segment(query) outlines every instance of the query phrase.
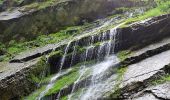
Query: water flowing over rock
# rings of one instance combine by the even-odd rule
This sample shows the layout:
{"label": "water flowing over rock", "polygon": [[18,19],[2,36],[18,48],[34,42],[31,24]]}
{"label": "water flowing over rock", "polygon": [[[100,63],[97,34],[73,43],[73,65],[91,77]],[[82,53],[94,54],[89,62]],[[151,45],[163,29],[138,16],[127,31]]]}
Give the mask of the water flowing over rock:
{"label": "water flowing over rock", "polygon": [[[169,40],[170,32],[169,28],[170,26],[170,14],[162,15],[161,16],[155,17],[123,26],[126,23],[121,23],[126,19],[116,19],[119,21],[116,21],[111,18],[100,26],[88,31],[80,35],[56,44],[50,44],[44,47],[35,49],[34,51],[29,51],[30,53],[25,55],[21,55],[13,58],[10,62],[7,68],[11,69],[11,65],[18,67],[14,70],[9,70],[9,72],[0,72],[1,77],[0,78],[0,99],[3,98],[4,100],[9,99],[18,99],[29,94],[36,89],[38,89],[42,86],[46,86],[44,90],[40,93],[36,99],[41,100],[55,99],[59,100],[66,96],[68,100],[93,100],[118,99],[129,99],[140,100],[148,98],[155,100],[165,99],[169,100],[169,82],[158,84],[157,83],[154,87],[151,83],[156,80],[161,79],[162,76],[170,75],[170,70],[169,66],[170,62],[170,38]],[[47,94],[60,79],[69,75],[73,71],[77,72],[74,82],[71,81],[70,83],[49,94]],[[34,75],[39,78],[49,76],[46,74],[55,75],[50,77],[48,82],[41,83],[37,83],[33,81]],[[117,55],[123,50],[130,50],[133,52],[121,61]],[[114,22],[114,26],[103,31],[97,31],[109,25]],[[24,17],[17,13],[9,13],[16,17],[15,21],[16,20],[20,20],[19,16]],[[121,77],[118,72],[122,68],[126,68],[126,69]],[[20,89],[15,93],[16,88],[23,88],[23,94]],[[18,85],[21,80],[24,83],[19,86]],[[3,17],[8,19],[12,19],[9,17]],[[41,61],[40,58],[45,58]],[[73,5],[75,2],[71,0],[72,1]],[[106,3],[110,2],[108,0]],[[8,93],[9,95],[5,97]],[[33,15],[35,12],[32,12]],[[20,78],[18,81],[18,77]],[[65,84],[64,82],[61,84]]]}

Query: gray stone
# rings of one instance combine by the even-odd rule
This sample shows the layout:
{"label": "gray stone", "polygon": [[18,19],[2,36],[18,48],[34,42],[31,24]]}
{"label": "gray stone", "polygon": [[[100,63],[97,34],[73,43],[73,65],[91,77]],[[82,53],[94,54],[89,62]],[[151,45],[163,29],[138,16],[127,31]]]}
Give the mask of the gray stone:
{"label": "gray stone", "polygon": [[166,82],[166,83],[155,86],[154,86],[150,88],[145,90],[150,90],[156,97],[165,99],[170,100],[170,82]]}
{"label": "gray stone", "polygon": [[167,65],[170,63],[170,51],[166,51],[164,52],[163,52],[152,57],[146,59],[138,63],[128,66],[127,70],[124,75],[123,80],[122,86],[124,87],[125,86],[132,84],[136,82],[143,82],[151,77],[155,74],[157,73]]}
{"label": "gray stone", "polygon": [[152,94],[148,93],[146,94],[145,94],[140,97],[134,98],[129,100],[161,100],[157,98]]}

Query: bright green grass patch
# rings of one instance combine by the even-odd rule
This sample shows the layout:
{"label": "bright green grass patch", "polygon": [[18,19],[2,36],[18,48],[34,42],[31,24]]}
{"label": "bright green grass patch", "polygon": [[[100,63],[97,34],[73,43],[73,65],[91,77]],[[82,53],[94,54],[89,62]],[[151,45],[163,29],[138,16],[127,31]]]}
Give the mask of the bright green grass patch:
{"label": "bright green grass patch", "polygon": [[77,79],[79,75],[78,71],[73,71],[73,72],[65,76],[58,80],[57,81],[54,85],[53,88],[48,91],[49,92],[45,94],[47,95],[51,95],[51,94],[59,92],[61,88],[62,88],[75,82]]}
{"label": "bright green grass patch", "polygon": [[62,100],[68,100],[68,96],[65,96],[60,99]]}

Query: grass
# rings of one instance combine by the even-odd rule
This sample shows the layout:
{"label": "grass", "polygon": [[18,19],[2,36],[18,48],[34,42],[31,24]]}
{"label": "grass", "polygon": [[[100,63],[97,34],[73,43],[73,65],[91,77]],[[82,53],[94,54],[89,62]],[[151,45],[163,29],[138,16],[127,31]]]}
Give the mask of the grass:
{"label": "grass", "polygon": [[164,83],[168,81],[170,81],[170,75],[168,74],[169,75],[162,76],[160,79],[152,81],[151,84],[152,85],[158,85]]}
{"label": "grass", "polygon": [[168,0],[156,0],[157,4],[157,7],[154,8],[147,11],[143,14],[133,18],[130,18],[125,21],[125,25],[120,26],[122,27],[126,27],[129,23],[130,24],[134,22],[140,21],[151,17],[158,16],[164,14],[170,13],[170,1]]}
{"label": "grass", "polygon": [[73,72],[65,76],[58,80],[57,81],[54,85],[53,88],[50,89],[46,94],[47,96],[58,92],[60,91],[60,89],[73,83],[75,83],[73,82],[77,80],[75,79],[77,79],[79,74],[78,71],[73,71]]}
{"label": "grass", "polygon": [[27,97],[23,100],[36,100],[40,93],[44,90],[45,90],[45,88],[47,87],[43,86],[35,92],[31,94]]}
{"label": "grass", "polygon": [[[73,66],[73,69],[67,74],[63,76],[59,79],[57,80],[52,89],[50,89],[48,93],[45,95],[49,95],[55,93],[56,93],[65,86],[69,85],[75,82],[77,79],[79,75],[78,68],[79,70],[80,65],[82,65],[82,63],[84,64],[84,63],[88,65],[88,64],[92,64],[95,62],[93,61],[88,61],[90,62],[85,62],[79,63],[77,65]],[[31,94],[29,96],[25,97],[26,99],[27,100],[37,100],[34,98],[37,98],[40,94],[41,92],[45,90],[45,88],[47,85],[47,84],[54,75],[49,75],[49,76],[42,79],[40,79],[32,75],[30,77],[31,81],[36,82],[38,84],[42,84],[42,86]],[[80,79],[85,79],[83,78],[88,77],[88,74],[90,70],[88,69],[85,74],[85,76],[84,76]],[[62,100],[66,100],[64,99],[68,97],[63,97]]]}
{"label": "grass", "polygon": [[121,92],[120,88],[119,88],[121,83],[123,79],[123,76],[127,69],[128,68],[124,66],[120,66],[120,68],[118,68],[116,73],[118,74],[116,81],[116,83],[112,93],[108,95],[110,95],[110,97],[114,98],[118,98],[119,97]]}
{"label": "grass", "polygon": [[127,50],[123,50],[125,51],[121,51],[117,53],[117,57],[122,61],[126,59],[131,53],[131,51]]}
{"label": "grass", "polygon": [[52,34],[46,35],[42,35],[38,37],[34,40],[26,42],[18,42],[14,40],[11,40],[8,45],[4,45],[3,43],[0,43],[0,51],[3,51],[4,52],[3,56],[4,54],[3,60],[2,57],[0,61],[7,61],[9,60],[16,55],[23,51],[33,49],[39,47],[46,46],[44,45],[50,44],[57,43],[65,39],[70,39],[74,36],[73,35],[79,34],[79,33],[81,30],[80,26],[75,26],[73,27],[69,27],[64,30],[62,30],[58,32]]}
{"label": "grass", "polygon": [[68,100],[68,96],[65,96],[60,99],[62,100]]}

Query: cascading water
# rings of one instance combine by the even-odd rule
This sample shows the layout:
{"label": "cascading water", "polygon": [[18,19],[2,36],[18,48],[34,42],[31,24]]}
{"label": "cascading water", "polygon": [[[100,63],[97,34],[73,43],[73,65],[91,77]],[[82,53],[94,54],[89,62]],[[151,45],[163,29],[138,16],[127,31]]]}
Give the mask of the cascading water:
{"label": "cascading water", "polygon": [[[84,94],[83,92],[80,98],[82,100],[96,100],[103,94],[100,91],[102,87],[102,91],[109,88],[106,88],[108,84],[109,86],[108,82],[107,84],[102,81],[103,80],[107,80],[104,77],[106,74],[109,68],[118,63],[119,61],[117,57],[115,55],[109,56],[112,52],[114,53],[115,45],[116,41],[117,29],[120,25],[123,25],[121,24],[119,25],[114,28],[110,30],[110,34],[109,37],[110,39],[107,46],[107,50],[106,57],[104,61],[100,63],[95,64],[97,65],[92,66],[93,68],[93,70],[91,82],[90,86],[88,88]],[[101,45],[99,50],[98,53],[99,53],[98,56],[100,55],[101,50],[103,47],[103,45]],[[111,49],[111,48],[113,48],[113,52]]]}
{"label": "cascading water", "polygon": [[73,63],[75,57],[76,51],[76,47],[79,41],[77,40],[75,43],[73,50],[71,61],[70,66],[71,67]]}
{"label": "cascading water", "polygon": [[40,100],[41,100],[41,99],[53,86],[56,80],[60,77],[68,73],[71,69],[69,69],[63,72],[58,73],[53,77],[51,79],[49,83],[46,87],[46,89],[42,92],[40,94],[38,98],[36,99]]}
{"label": "cascading water", "polygon": [[63,65],[65,61],[65,58],[68,52],[70,44],[72,43],[70,42],[69,42],[66,47],[64,53],[64,54],[62,58],[60,68],[59,72],[61,72]]}
{"label": "cascading water", "polygon": [[108,83],[106,84],[105,85],[104,80],[106,80],[104,76],[105,76],[106,73],[108,73],[108,69],[119,62],[118,58],[114,55],[111,56],[106,58],[104,61],[93,66],[92,65],[93,70],[91,82],[90,86],[89,86],[85,92],[86,93],[82,93],[80,99],[83,100],[97,100],[101,95],[102,97],[102,92],[104,92],[103,90],[107,89],[107,87],[105,86],[109,85]]}
{"label": "cascading water", "polygon": [[[114,65],[115,65],[120,62],[119,61],[119,60],[115,55],[109,56],[112,52],[114,53],[116,38],[117,33],[117,29],[121,24],[110,30],[109,40],[108,43],[105,42],[104,41],[105,37],[106,39],[106,33],[104,33],[100,36],[97,38],[102,42],[104,42],[104,43],[100,44],[98,51],[97,57],[98,63],[94,65],[92,65],[92,74],[91,83],[89,87],[87,88],[85,92],[83,90],[81,94],[80,93],[80,98],[77,100],[96,100],[105,92],[110,89],[107,85],[109,85],[110,80],[109,80],[110,78],[107,77],[106,79],[105,77],[106,73],[110,72],[107,70]],[[75,82],[71,93],[68,98],[68,100],[71,100],[72,98],[73,93],[76,86],[83,74],[82,69],[80,69],[80,72],[81,74],[77,81]],[[107,48],[106,52],[106,56],[104,60],[105,61],[99,62],[100,57],[100,53],[105,49],[106,46]],[[86,51],[86,58],[88,53],[87,53],[89,49],[87,50]],[[102,81],[107,79],[108,78],[109,79],[105,82],[106,81]],[[73,100],[77,99],[78,98],[74,98]],[[93,36],[92,38],[92,43],[93,41]],[[113,48],[113,50],[110,49]],[[99,92],[102,91],[104,92]],[[92,44],[91,42],[90,44]]]}
{"label": "cascading water", "polygon": [[[98,37],[98,40],[103,43],[101,43],[97,52],[97,57],[96,59],[98,60],[97,64],[92,65],[92,71],[91,75],[92,77],[90,86],[84,91],[83,90],[81,96],[80,94],[80,99],[83,100],[91,100],[90,98],[96,99],[98,97],[103,94],[101,92],[99,93],[97,88],[103,87],[103,90],[107,90],[106,88],[108,83],[106,81],[105,83],[101,80],[106,80],[105,77],[105,75],[108,71],[108,69],[119,62],[118,58],[114,55],[110,56],[110,54],[114,53],[115,43],[116,41],[117,29],[121,24],[110,30],[109,39],[109,41],[105,41],[105,40],[107,37],[107,33],[102,33],[102,35]],[[91,38],[88,43],[90,46],[86,48],[86,50],[85,55],[81,58],[84,63],[80,66],[78,79],[74,82],[71,93],[68,97],[68,100],[70,100],[72,99],[72,95],[77,87],[78,84],[77,84],[81,79],[87,70],[87,67],[85,63],[86,61],[91,59],[92,54],[89,52],[92,52],[94,48],[93,44],[94,42],[94,36],[91,36]],[[52,88],[53,86],[54,80],[55,82],[57,78],[66,73],[62,74],[62,71],[61,71],[65,61],[65,58],[68,52],[71,42],[69,42],[66,47],[65,50],[64,54],[61,60],[60,69],[59,73],[54,76],[51,80],[49,84],[46,88],[46,90],[41,93],[39,99],[40,100],[48,90]],[[74,62],[74,57],[76,53],[76,46],[78,45],[78,41],[76,41],[74,46],[72,55],[71,62],[70,66],[72,66],[73,60]],[[104,50],[105,54],[105,56],[106,56],[102,62],[98,62],[100,61],[101,52],[102,54]],[[57,99],[60,99],[60,92],[57,97]],[[102,55],[103,57],[103,54]]]}
{"label": "cascading water", "polygon": [[61,60],[60,69],[58,73],[52,77],[49,83],[46,87],[46,89],[42,92],[40,94],[38,98],[36,99],[41,100],[42,96],[43,98],[44,96],[53,86],[55,81],[60,77],[68,73],[71,69],[67,69],[69,70],[63,72],[61,71],[65,60],[65,58],[68,52],[70,44],[72,43],[70,42],[69,42],[66,47],[64,53],[64,54]]}
{"label": "cascading water", "polygon": [[[77,84],[85,73],[87,71],[86,66],[85,64],[88,56],[89,51],[91,48],[91,46],[87,48],[85,53],[84,64],[80,66],[79,73],[80,74],[79,77],[74,83],[71,93],[72,94],[68,96],[68,100],[70,100],[72,96],[73,91],[74,92],[77,85]],[[93,37],[92,40],[93,42]]]}

